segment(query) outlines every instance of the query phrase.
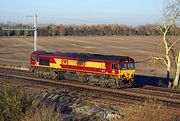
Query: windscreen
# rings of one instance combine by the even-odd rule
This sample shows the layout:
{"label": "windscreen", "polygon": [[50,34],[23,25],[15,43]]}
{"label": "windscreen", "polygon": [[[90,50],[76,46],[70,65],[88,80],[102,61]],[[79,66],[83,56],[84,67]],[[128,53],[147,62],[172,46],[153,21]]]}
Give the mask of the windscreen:
{"label": "windscreen", "polygon": [[135,69],[134,63],[128,63],[128,69]]}
{"label": "windscreen", "polygon": [[135,66],[133,62],[121,62],[120,65],[120,70],[124,70],[129,69],[130,70],[135,69]]}
{"label": "windscreen", "polygon": [[120,70],[126,70],[127,66],[126,68],[126,63],[120,63]]}

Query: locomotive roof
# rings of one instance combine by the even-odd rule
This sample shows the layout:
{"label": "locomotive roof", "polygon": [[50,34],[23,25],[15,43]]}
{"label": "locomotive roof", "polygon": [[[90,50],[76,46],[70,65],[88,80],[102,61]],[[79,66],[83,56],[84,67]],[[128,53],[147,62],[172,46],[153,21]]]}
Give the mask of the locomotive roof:
{"label": "locomotive roof", "polygon": [[[91,59],[103,60],[114,61],[125,60],[127,58],[131,58],[127,56],[123,56],[107,55],[97,54],[83,53],[79,53],[63,52],[55,52],[39,51],[34,51],[32,54],[42,55],[55,56],[67,57],[72,58],[77,58],[83,61]],[[133,60],[132,57],[131,59]]]}

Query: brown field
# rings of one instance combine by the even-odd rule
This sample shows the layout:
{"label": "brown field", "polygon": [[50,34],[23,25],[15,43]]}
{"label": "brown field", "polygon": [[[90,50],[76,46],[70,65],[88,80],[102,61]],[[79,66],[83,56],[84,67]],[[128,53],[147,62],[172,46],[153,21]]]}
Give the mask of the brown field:
{"label": "brown field", "polygon": [[[163,46],[162,41],[160,36],[123,36],[101,37],[90,36],[86,37],[38,37],[38,50],[59,51],[79,52],[92,53],[96,53],[112,55],[118,55],[129,56],[135,59],[136,63],[136,73],[142,75],[161,76],[165,76],[166,72],[165,68],[161,65],[151,66],[147,60],[153,55],[157,56],[161,55],[162,48]],[[114,103],[110,101],[102,99],[96,99],[92,98],[93,102],[88,99],[85,104],[81,107],[74,110],[79,111],[79,115],[74,116],[86,116],[87,113],[86,108],[88,107],[90,111],[97,108],[93,108],[98,104],[100,105],[110,107],[110,109],[116,109],[118,115],[109,120],[112,121],[120,121],[118,120],[127,121],[162,121],[179,120],[179,109],[176,110],[167,106],[162,105],[155,102],[147,102],[140,104],[125,104],[119,105],[119,103]],[[29,66],[29,56],[33,50],[33,37],[0,37],[0,65],[3,64],[14,65]],[[24,118],[23,116],[24,121],[26,120],[35,121],[33,120],[40,117],[47,118],[51,115],[43,109],[44,112],[38,112],[34,113],[31,109]],[[92,116],[101,114],[101,109],[98,113],[94,113],[94,115],[89,115]],[[82,111],[84,105],[85,109],[85,113]],[[180,47],[180,43],[178,43],[177,47]],[[82,97],[83,101],[87,98],[83,98]],[[10,104],[16,104],[15,102]],[[104,107],[103,108],[102,108],[104,113]]]}
{"label": "brown field", "polygon": [[[81,37],[77,37],[74,36],[70,37],[38,37],[38,50],[59,51],[77,52],[86,53],[96,53],[112,55],[116,55],[129,56],[135,59],[136,63],[136,69],[138,74],[146,75],[161,76],[165,76],[166,72],[164,67],[161,65],[154,66],[150,65],[148,61],[143,61],[149,59],[152,55],[156,56],[161,55],[162,50],[163,47],[162,40],[161,36],[116,36],[106,37],[108,36],[102,37],[95,36]],[[0,64],[5,64],[26,65],[26,67],[29,63],[29,56],[33,50],[33,37],[0,37]],[[178,43],[177,47],[180,47],[180,43]]]}

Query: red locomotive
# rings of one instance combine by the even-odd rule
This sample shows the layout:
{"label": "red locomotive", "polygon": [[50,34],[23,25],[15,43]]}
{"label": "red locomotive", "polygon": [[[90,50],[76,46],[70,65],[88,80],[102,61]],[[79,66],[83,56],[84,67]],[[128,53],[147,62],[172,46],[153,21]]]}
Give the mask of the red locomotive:
{"label": "red locomotive", "polygon": [[81,53],[59,52],[33,51],[30,58],[31,69],[35,76],[52,79],[63,79],[61,78],[67,79],[81,81],[93,84],[98,85],[116,88],[131,86],[133,82],[135,70],[135,66],[134,61],[132,58],[125,56],[103,55],[99,54]]}

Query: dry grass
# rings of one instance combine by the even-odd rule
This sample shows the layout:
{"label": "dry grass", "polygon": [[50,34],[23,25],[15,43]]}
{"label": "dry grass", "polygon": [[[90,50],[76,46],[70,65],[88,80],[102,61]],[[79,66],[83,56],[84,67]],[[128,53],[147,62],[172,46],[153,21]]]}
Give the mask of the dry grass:
{"label": "dry grass", "polygon": [[[121,36],[99,37],[95,36],[81,37],[75,37],[38,37],[38,49],[42,50],[57,51],[81,52],[89,53],[93,53],[108,54],[129,56],[135,59],[136,63],[136,73],[139,73],[145,75],[161,76],[165,76],[166,72],[164,67],[150,67],[148,61],[142,61],[146,60],[153,55],[157,56],[161,55],[162,47],[163,45],[161,36]],[[174,110],[169,108],[155,103],[151,103],[147,102],[140,105],[139,104],[135,105],[129,105],[124,108],[118,105],[114,106],[121,110],[118,112],[125,117],[121,119],[111,119],[112,121],[116,121],[120,120],[125,121],[178,121],[177,115],[179,117],[180,111]],[[33,50],[33,37],[0,37],[0,63],[10,65],[21,65],[19,68],[22,66],[28,66],[29,62],[29,56]],[[37,110],[35,112],[31,110],[32,111],[28,110],[28,114],[24,120],[37,121],[42,120],[42,121],[50,118],[50,114],[49,109]],[[82,112],[77,116],[85,114],[88,112]],[[176,47],[180,47],[180,43],[178,43]],[[95,105],[90,105],[91,108]],[[88,104],[84,105],[87,106]],[[9,103],[12,104],[14,103]],[[20,116],[21,112],[19,115]]]}
{"label": "dry grass", "polygon": [[77,99],[72,102],[69,102],[72,107],[72,112],[66,114],[62,113],[62,110],[65,110],[64,105],[60,104],[61,105],[55,112],[53,105],[51,105],[43,107],[41,106],[45,106],[38,101],[40,100],[35,99],[32,95],[36,94],[32,91],[30,96],[29,92],[21,87],[13,86],[6,86],[3,91],[0,92],[0,121],[56,121],[68,120],[67,121],[73,120],[102,121],[106,120],[107,121],[179,121],[180,119],[180,110],[174,109],[167,106],[162,105],[155,102],[147,102],[140,104],[124,104],[124,106],[120,105],[114,105],[107,101],[106,103],[101,103],[101,101],[97,101],[95,98],[93,101],[87,100],[81,100],[81,101]]}
{"label": "dry grass", "polygon": [[51,107],[43,108],[39,108],[33,107],[35,108],[31,108],[26,114],[22,120],[23,121],[62,121],[61,118],[60,113],[54,113],[53,108]]}
{"label": "dry grass", "polygon": [[[91,53],[110,54],[117,55],[129,56],[135,59],[135,61],[139,62],[141,62],[136,64],[137,72],[138,73],[148,74],[153,75],[165,75],[166,73],[163,67],[153,67],[149,66],[147,61],[142,61],[149,59],[152,55],[156,56],[161,55],[161,53],[163,45],[161,36],[111,36],[107,37],[107,36],[102,37],[94,36],[80,37],[72,36],[70,37],[38,37],[38,49],[40,50],[59,51],[80,52]],[[29,56],[30,54],[33,50],[33,38],[31,37],[0,37],[0,63],[3,64],[7,64],[26,65],[26,67],[29,63]],[[176,47],[180,47],[180,43],[178,43]],[[161,70],[163,69],[164,71]]]}
{"label": "dry grass", "polygon": [[139,104],[137,105],[132,105],[127,107],[122,110],[124,115],[125,115],[126,118],[122,121],[179,121],[180,119],[180,110],[178,110],[172,109],[166,106],[159,104],[157,104],[153,102],[146,102],[140,105]]}

